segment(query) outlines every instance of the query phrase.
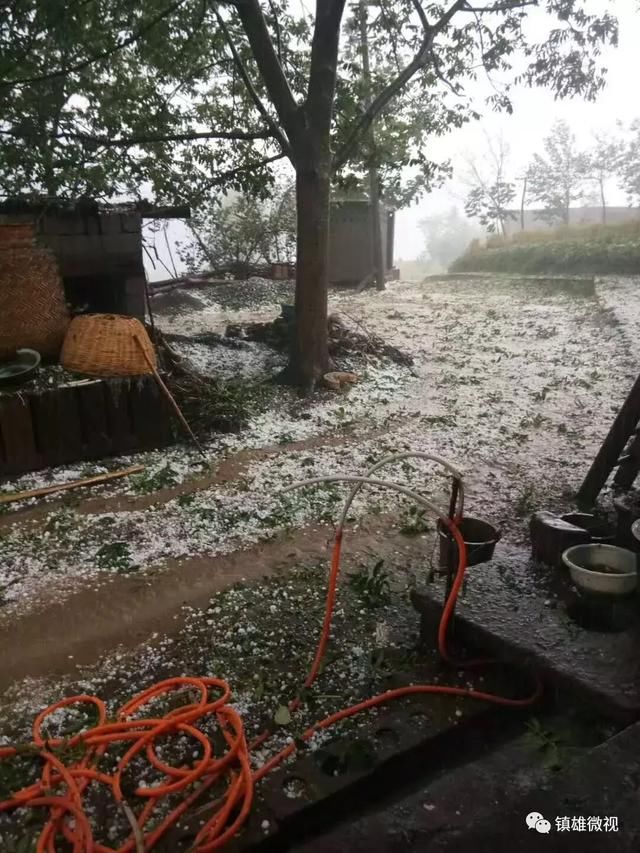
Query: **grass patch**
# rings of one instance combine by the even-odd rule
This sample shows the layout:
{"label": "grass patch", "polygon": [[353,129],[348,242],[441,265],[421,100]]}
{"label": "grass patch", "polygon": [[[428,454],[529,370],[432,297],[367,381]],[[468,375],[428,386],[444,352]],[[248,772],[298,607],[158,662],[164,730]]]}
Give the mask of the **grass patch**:
{"label": "grass patch", "polygon": [[96,553],[96,561],[99,568],[107,570],[112,569],[119,573],[123,573],[136,570],[139,567],[134,564],[131,556],[130,547],[128,543],[124,541],[117,541],[102,545]]}
{"label": "grass patch", "polygon": [[380,560],[371,568],[365,567],[350,576],[349,585],[365,606],[370,609],[375,609],[388,601],[390,594],[390,584],[389,577],[384,567],[384,561]]}
{"label": "grass patch", "polygon": [[131,478],[131,481],[135,492],[139,494],[148,494],[161,489],[175,486],[178,482],[178,474],[169,463],[154,471],[146,470]]}
{"label": "grass patch", "polygon": [[421,535],[427,532],[431,529],[426,508],[412,505],[402,514],[400,531],[403,535],[410,536],[416,536]]}

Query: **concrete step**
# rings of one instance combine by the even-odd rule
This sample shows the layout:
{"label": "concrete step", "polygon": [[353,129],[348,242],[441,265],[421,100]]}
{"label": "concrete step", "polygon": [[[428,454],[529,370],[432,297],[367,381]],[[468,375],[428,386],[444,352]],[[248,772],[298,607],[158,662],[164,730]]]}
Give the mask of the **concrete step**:
{"label": "concrete step", "polygon": [[[474,648],[484,650],[500,659],[531,668],[541,676],[547,684],[567,691],[571,696],[627,723],[635,722],[640,716],[640,604],[635,596],[595,608],[577,593],[566,571],[555,569],[533,561],[527,551],[502,545],[495,560],[468,569],[464,589],[458,600],[453,628],[453,638]],[[434,645],[445,591],[443,581],[439,580],[411,594],[412,600],[422,617],[422,634],[426,645]]]}
{"label": "concrete step", "polygon": [[[521,737],[480,760],[459,768],[382,808],[336,827],[332,831],[292,848],[298,853],[405,853],[409,851],[427,851],[431,853],[456,853],[460,851],[526,853],[575,851],[581,853],[631,853],[640,849],[640,821],[637,814],[640,801],[640,724],[634,724],[596,748],[583,750],[566,769],[555,772],[543,764],[531,737]],[[603,820],[599,830],[593,822],[592,829],[559,831],[557,819],[584,819],[587,828],[589,817]],[[531,812],[541,814],[551,825],[546,835],[527,826],[526,819]],[[604,818],[617,818],[618,830],[605,829]]]}

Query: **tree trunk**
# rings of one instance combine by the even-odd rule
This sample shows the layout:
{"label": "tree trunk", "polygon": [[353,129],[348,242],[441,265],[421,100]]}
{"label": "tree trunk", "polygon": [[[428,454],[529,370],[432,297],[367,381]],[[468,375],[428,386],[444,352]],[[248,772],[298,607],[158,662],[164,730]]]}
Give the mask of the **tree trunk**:
{"label": "tree trunk", "polygon": [[243,0],[236,8],[250,43],[253,55],[290,144],[289,155],[296,172],[297,232],[297,260],[295,306],[295,327],[288,365],[282,378],[310,392],[330,367],[327,320],[328,306],[328,251],[330,190],[332,167],[330,137],[335,94],[341,21],[346,0],[316,0],[316,12],[311,48],[311,58],[307,96],[303,105],[297,103],[290,88],[272,42],[259,0]]}
{"label": "tree trunk", "polygon": [[602,219],[602,224],[606,224],[606,203],[604,189],[604,182],[602,176],[599,180],[601,201]]}
{"label": "tree trunk", "polygon": [[[379,181],[378,170],[375,164],[376,149],[375,126],[373,121],[367,133],[368,146],[371,163],[369,170],[369,188],[372,252],[372,262],[375,283],[378,290],[385,290],[385,266],[383,257],[382,244]],[[364,102],[365,108],[369,109],[371,102],[371,82],[367,28],[368,30],[367,0],[360,0],[359,8],[361,49],[363,64]]]}
{"label": "tree trunk", "polygon": [[327,322],[328,306],[328,253],[330,197],[330,175],[328,164],[324,169],[321,165],[298,167],[296,181],[297,219],[297,245],[295,334],[286,375],[287,380],[310,391],[331,367],[328,349]]}
{"label": "tree trunk", "polygon": [[380,205],[379,182],[377,169],[369,169],[369,181],[370,197],[372,238],[372,256],[376,287],[377,290],[385,290],[385,266],[382,245],[382,230]]}

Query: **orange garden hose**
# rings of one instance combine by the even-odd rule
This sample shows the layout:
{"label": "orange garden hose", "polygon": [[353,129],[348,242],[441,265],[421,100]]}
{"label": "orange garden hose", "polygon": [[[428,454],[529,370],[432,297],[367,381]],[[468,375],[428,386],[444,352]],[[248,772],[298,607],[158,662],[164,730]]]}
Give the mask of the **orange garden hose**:
{"label": "orange garden hose", "polygon": [[[21,808],[48,809],[48,816],[37,842],[36,853],[56,853],[56,839],[64,837],[75,853],[142,853],[153,848],[206,791],[223,781],[226,789],[211,805],[212,814],[197,833],[192,849],[200,853],[221,849],[238,832],[250,814],[255,784],[295,752],[298,746],[293,741],[256,770],[250,768],[250,752],[269,738],[266,732],[248,746],[241,717],[230,704],[231,690],[225,681],[215,678],[180,677],[158,682],[118,709],[115,721],[108,722],[105,704],[96,696],[78,695],[60,700],[42,711],[33,722],[33,737],[31,747],[0,747],[0,759],[10,759],[31,750],[43,761],[40,780],[0,802],[0,812]],[[439,685],[413,685],[387,691],[332,714],[307,729],[300,738],[308,741],[315,733],[366,710],[403,697],[428,694],[468,697],[498,705],[520,707],[534,703],[541,694],[540,684],[529,698],[514,699],[470,689]],[[125,843],[116,848],[95,841],[86,808],[86,791],[93,782],[106,787],[126,814],[133,829]],[[443,659],[459,668],[491,661],[453,662],[447,651],[447,630],[464,577],[466,565],[466,547],[455,521],[436,511],[445,526],[449,529],[458,546],[458,569],[439,624],[438,649]],[[41,730],[48,716],[61,708],[86,703],[96,707],[98,723],[66,740],[45,738]],[[318,676],[329,639],[339,576],[343,529],[341,522],[334,541],[324,618],[316,653],[304,686],[310,688]],[[184,734],[197,741],[202,755],[189,767],[170,767],[157,756],[156,742],[170,734]],[[138,787],[134,792],[138,808],[135,816],[122,793],[123,776],[140,752],[165,779],[156,787]],[[161,717],[138,716],[148,703],[186,686],[199,694],[197,701],[170,711]],[[226,753],[214,755],[211,739],[198,728],[198,723],[214,717],[226,742]],[[112,774],[97,769],[113,745],[128,746]],[[179,804],[147,830],[154,814],[159,811],[165,797],[178,793],[183,797]],[[385,485],[409,493],[397,484],[368,480],[379,485]],[[323,478],[347,480],[364,484],[366,478]],[[291,712],[301,706],[298,698],[289,705]],[[65,754],[73,751],[74,759],[64,763]],[[422,497],[420,502],[433,509]]]}

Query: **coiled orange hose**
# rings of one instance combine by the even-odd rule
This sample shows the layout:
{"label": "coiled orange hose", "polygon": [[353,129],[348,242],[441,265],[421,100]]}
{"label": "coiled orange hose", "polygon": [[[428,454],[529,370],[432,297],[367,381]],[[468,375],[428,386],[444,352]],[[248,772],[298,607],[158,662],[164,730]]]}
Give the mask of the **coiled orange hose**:
{"label": "coiled orange hose", "polygon": [[[152,849],[190,808],[218,783],[226,784],[224,794],[211,804],[212,814],[195,837],[194,850],[203,853],[221,849],[239,830],[250,814],[255,784],[296,751],[296,742],[292,742],[255,771],[250,768],[250,750],[269,739],[266,732],[248,747],[241,717],[230,704],[231,689],[222,679],[181,677],[158,682],[118,709],[115,722],[108,722],[105,704],[97,697],[83,694],[58,701],[41,712],[34,721],[32,748],[43,762],[40,780],[0,803],[0,812],[21,808],[47,808],[48,816],[37,842],[36,853],[56,853],[56,839],[62,836],[72,845],[74,853],[138,853]],[[541,694],[540,684],[530,697],[513,699],[470,689],[439,685],[414,685],[390,690],[337,712],[309,727],[301,737],[306,741],[316,733],[360,712],[402,697],[425,694],[461,696],[518,708],[535,702]],[[123,845],[113,848],[95,840],[86,807],[86,793],[90,783],[104,784],[122,807],[132,825],[132,832]],[[68,739],[45,739],[41,730],[48,716],[61,708],[86,703],[97,707],[98,724]],[[316,680],[328,644],[339,576],[343,529],[338,527],[333,550],[324,618],[316,653],[304,686],[311,687]],[[134,793],[140,808],[136,817],[122,794],[122,780],[135,757],[143,752],[152,766],[164,775],[164,783],[155,787],[138,787]],[[439,653],[452,664],[446,648],[447,628],[463,581],[466,564],[466,547],[454,520],[442,519],[458,544],[458,569],[441,618],[438,636]],[[160,738],[181,733],[195,739],[202,753],[191,767],[171,767],[160,759],[155,748]],[[199,694],[197,702],[171,710],[161,718],[137,716],[153,700],[189,686]],[[228,749],[221,755],[214,754],[212,741],[197,726],[212,717],[216,720]],[[101,759],[116,745],[130,745],[111,774],[97,770]],[[145,830],[165,798],[176,793],[184,794],[182,801],[151,829]],[[0,759],[9,759],[25,751],[14,746],[0,748]],[[72,750],[82,756],[66,764],[61,759]],[[298,698],[289,705],[293,712],[302,704]],[[471,661],[472,666],[489,661]]]}

